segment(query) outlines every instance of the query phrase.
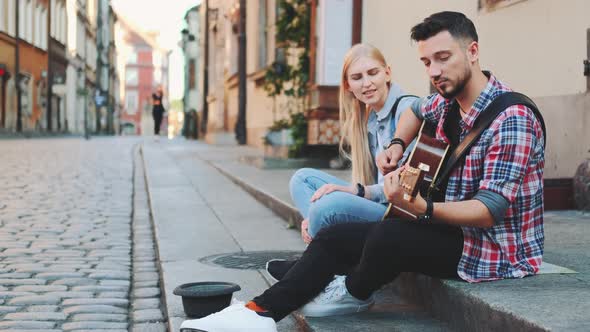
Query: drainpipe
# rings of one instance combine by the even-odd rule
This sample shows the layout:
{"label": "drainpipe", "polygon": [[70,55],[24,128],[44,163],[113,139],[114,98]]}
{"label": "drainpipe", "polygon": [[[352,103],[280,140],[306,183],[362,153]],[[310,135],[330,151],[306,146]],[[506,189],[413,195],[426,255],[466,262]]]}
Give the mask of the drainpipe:
{"label": "drainpipe", "polygon": [[15,84],[17,95],[17,132],[22,132],[22,109],[21,100],[22,94],[20,86],[20,55],[19,48],[20,30],[19,32],[20,7],[18,2],[16,2],[16,17],[15,22],[16,26],[15,47]]}
{"label": "drainpipe", "polygon": [[207,99],[209,88],[208,84],[209,70],[209,4],[209,0],[205,0],[204,4],[205,8],[204,7],[205,14],[204,21],[204,41],[203,64],[203,87],[202,96],[203,100],[202,111],[201,128],[202,137],[206,137],[205,136],[207,132],[208,114],[208,104]]}
{"label": "drainpipe", "polygon": [[239,24],[238,45],[239,43],[238,52],[238,77],[239,81],[238,92],[238,116],[235,130],[237,142],[241,145],[246,144],[246,23],[246,0],[240,0],[240,15]]}
{"label": "drainpipe", "polygon": [[47,94],[46,105],[47,115],[46,113],[47,121],[47,131],[50,132],[52,131],[52,93],[53,77],[52,54],[51,49],[53,44],[51,38],[50,30],[51,20],[51,7],[49,4],[48,9],[48,23],[46,27],[47,31],[47,51],[48,57],[47,80]]}

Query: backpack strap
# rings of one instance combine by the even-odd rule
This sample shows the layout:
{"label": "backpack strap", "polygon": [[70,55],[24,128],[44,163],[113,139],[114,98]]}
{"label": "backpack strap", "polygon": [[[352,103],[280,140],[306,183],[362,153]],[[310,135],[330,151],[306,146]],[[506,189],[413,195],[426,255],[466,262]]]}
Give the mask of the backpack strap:
{"label": "backpack strap", "polygon": [[527,107],[532,110],[540,123],[544,134],[544,147],[546,143],[546,127],[542,116],[535,103],[530,98],[523,94],[516,92],[506,92],[495,98],[480,114],[476,120],[474,126],[459,145],[453,151],[446,162],[444,168],[433,184],[434,187],[438,187],[442,182],[450,173],[455,165],[467,152],[483,133],[497,117],[501,112],[514,105],[522,105]]}
{"label": "backpack strap", "polygon": [[402,95],[398,97],[394,103],[391,109],[391,112],[393,112],[392,116],[392,120],[394,120],[397,112],[397,109],[401,100],[407,97],[412,97],[419,98],[418,96],[412,95]]}

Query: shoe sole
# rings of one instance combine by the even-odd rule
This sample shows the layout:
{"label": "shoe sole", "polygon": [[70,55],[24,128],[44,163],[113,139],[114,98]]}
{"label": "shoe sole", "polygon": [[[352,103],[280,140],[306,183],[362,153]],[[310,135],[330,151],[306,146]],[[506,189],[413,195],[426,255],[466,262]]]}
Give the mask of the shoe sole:
{"label": "shoe sole", "polygon": [[265,265],[265,270],[270,279],[275,283],[279,281],[279,280],[272,276],[268,269],[269,267],[269,263],[275,261],[286,261],[282,259],[272,259],[268,261],[267,261]]}
{"label": "shoe sole", "polygon": [[312,305],[308,304],[308,310],[300,310],[301,314],[307,317],[323,317],[340,315],[351,314],[367,311],[375,302],[371,302],[369,303],[352,307],[350,306],[333,306],[319,305],[315,307]]}

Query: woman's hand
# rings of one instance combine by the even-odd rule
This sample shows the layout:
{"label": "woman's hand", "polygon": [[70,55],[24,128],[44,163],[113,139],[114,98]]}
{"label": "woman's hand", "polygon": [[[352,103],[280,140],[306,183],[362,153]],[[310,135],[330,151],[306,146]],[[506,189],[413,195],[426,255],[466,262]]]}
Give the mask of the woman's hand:
{"label": "woman's hand", "polygon": [[309,220],[308,219],[304,219],[301,223],[301,234],[303,241],[307,244],[309,244],[312,240],[312,239],[308,232],[309,222]]}
{"label": "woman's hand", "polygon": [[355,187],[350,187],[333,184],[325,184],[317,190],[316,191],[312,196],[309,202],[313,202],[325,195],[335,191],[340,191],[349,193],[355,195],[357,194],[357,188]]}

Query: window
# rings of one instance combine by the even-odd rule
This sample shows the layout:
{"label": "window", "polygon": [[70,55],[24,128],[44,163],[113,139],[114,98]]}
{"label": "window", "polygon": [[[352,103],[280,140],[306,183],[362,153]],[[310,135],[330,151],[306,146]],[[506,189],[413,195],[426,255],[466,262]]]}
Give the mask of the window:
{"label": "window", "polygon": [[135,68],[128,68],[126,69],[125,80],[127,85],[137,85],[138,83],[138,70]]}
{"label": "window", "polygon": [[26,7],[25,2],[24,0],[18,2],[19,8],[19,24],[18,28],[19,32],[18,38],[23,38],[26,34],[25,35],[26,15],[25,9]]}
{"label": "window", "polygon": [[258,21],[258,69],[266,68],[267,63],[267,0],[259,0]]}
{"label": "window", "polygon": [[47,30],[47,26],[48,14],[46,9],[43,9],[41,16],[42,18],[41,23],[42,21],[42,25],[41,46],[45,51],[48,47]]}
{"label": "window", "polygon": [[25,34],[25,38],[29,43],[33,43],[33,28],[34,24],[33,21],[34,13],[33,4],[31,0],[28,0],[26,4],[26,20],[25,29],[26,33]]}
{"label": "window", "polygon": [[126,91],[125,100],[126,110],[128,114],[135,114],[137,113],[138,105],[138,92],[135,90],[128,90]]}
{"label": "window", "polygon": [[7,4],[3,1],[1,2],[0,3],[0,31],[4,31],[5,32],[7,31],[6,22],[7,22],[6,15],[7,15],[6,10],[6,6]]}
{"label": "window", "polygon": [[131,51],[128,55],[126,64],[127,63],[130,64],[136,64],[137,62],[137,53],[135,51]]}
{"label": "window", "polygon": [[[283,47],[277,47],[276,44],[276,38],[275,41],[275,61],[279,63],[286,63],[286,49]],[[276,0],[275,15],[275,24],[272,26],[276,26],[276,22],[277,18],[281,16],[281,11],[280,2]],[[275,29],[274,34],[276,34],[276,27],[273,29]]]}
{"label": "window", "polygon": [[79,53],[81,57],[84,57],[85,55],[84,43],[85,37],[85,27],[83,23],[78,19],[77,21],[77,25],[76,34],[77,32],[76,48],[81,53]]}
{"label": "window", "polygon": [[162,57],[159,51],[155,51],[152,53],[153,61],[153,66],[156,67],[161,67],[162,65]]}
{"label": "window", "polygon": [[154,84],[158,85],[161,84],[162,76],[162,71],[160,67],[155,67],[154,70],[153,74],[153,78]]}
{"label": "window", "polygon": [[41,8],[37,5],[34,9],[34,21],[32,22],[34,30],[34,32],[32,36],[33,44],[38,47],[41,47],[41,38],[42,31],[41,12]]}
{"label": "window", "polygon": [[60,8],[61,8],[60,12],[61,14],[61,18],[60,22],[61,26],[61,37],[60,41],[64,44],[66,43],[67,35],[67,15],[65,6],[62,5]]}
{"label": "window", "polygon": [[7,11],[8,16],[7,23],[7,31],[9,35],[14,36],[15,34],[16,29],[15,24],[15,0],[8,0]]}
{"label": "window", "polygon": [[51,0],[50,5],[51,18],[50,35],[55,38],[56,34],[56,26],[57,18],[56,20],[57,15],[56,8],[56,0]]}

